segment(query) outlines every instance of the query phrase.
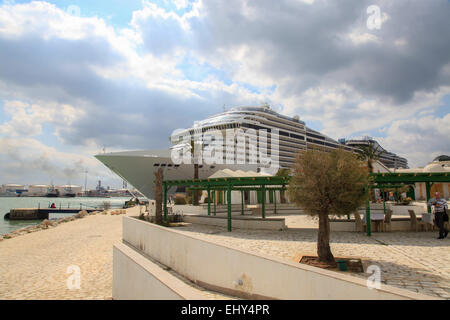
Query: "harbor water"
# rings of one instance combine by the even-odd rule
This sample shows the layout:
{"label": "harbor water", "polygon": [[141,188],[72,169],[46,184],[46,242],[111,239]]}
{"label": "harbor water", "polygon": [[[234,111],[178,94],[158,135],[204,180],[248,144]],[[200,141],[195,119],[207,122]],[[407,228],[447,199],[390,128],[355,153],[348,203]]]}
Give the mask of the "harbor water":
{"label": "harbor water", "polygon": [[[126,201],[131,197],[100,198],[90,197],[62,198],[30,197],[0,197],[0,235],[6,234],[18,229],[29,226],[38,224],[42,222],[41,220],[16,221],[4,220],[4,215],[12,209],[21,208],[49,208],[53,202],[57,208],[95,209],[103,208],[105,204],[110,206],[110,208],[122,208]],[[57,219],[72,215],[73,214],[50,214],[49,219]]]}

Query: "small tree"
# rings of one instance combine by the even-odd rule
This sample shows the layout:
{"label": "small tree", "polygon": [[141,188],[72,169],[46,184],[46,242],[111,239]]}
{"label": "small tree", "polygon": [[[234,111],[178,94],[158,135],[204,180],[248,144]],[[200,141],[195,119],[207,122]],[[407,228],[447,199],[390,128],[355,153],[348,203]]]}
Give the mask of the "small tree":
{"label": "small tree", "polygon": [[156,224],[162,225],[163,223],[162,208],[163,196],[162,192],[163,184],[162,186],[163,180],[163,170],[164,169],[160,168],[153,174],[155,174],[154,187],[153,186],[155,197],[155,220]]}
{"label": "small tree", "polygon": [[[281,168],[277,171],[276,176],[279,177],[288,177],[290,174],[290,169],[285,168]],[[284,190],[280,190],[280,201],[281,203],[285,203],[286,201],[285,196],[285,192]]]}
{"label": "small tree", "polygon": [[310,150],[300,153],[297,157],[297,161],[293,168],[293,173],[288,190],[290,199],[300,206],[308,213],[319,217],[319,225],[317,249],[318,256],[320,261],[328,263],[334,263],[334,257],[331,251],[329,243],[330,238],[329,215],[334,215],[341,216],[353,212],[365,202],[365,186],[368,180],[368,173],[356,156],[351,153],[338,148],[328,153],[316,150]]}
{"label": "small tree", "polygon": [[373,173],[373,163],[378,160],[380,159],[380,158],[385,152],[384,150],[380,150],[380,146],[375,146],[371,144],[366,145],[368,146],[361,146],[359,149],[358,154],[358,158],[363,161],[366,161],[369,173]]}

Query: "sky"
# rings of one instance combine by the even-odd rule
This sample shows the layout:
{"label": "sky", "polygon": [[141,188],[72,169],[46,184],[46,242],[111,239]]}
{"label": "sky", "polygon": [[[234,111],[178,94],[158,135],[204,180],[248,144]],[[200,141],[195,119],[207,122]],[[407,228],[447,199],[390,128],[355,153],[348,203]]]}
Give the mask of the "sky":
{"label": "sky", "polygon": [[85,171],[88,170],[88,186],[93,187],[100,178],[105,186],[120,187],[123,182],[93,157],[97,152],[168,148],[170,135],[175,129],[190,127],[193,122],[235,106],[269,103],[274,110],[289,116],[297,115],[309,126],[335,139],[368,136],[375,138],[384,148],[408,159],[410,167],[423,166],[440,154],[450,154],[450,2],[446,0],[413,1],[313,0],[174,0],[22,1],[2,0],[0,4],[0,183],[68,183],[84,185]]}

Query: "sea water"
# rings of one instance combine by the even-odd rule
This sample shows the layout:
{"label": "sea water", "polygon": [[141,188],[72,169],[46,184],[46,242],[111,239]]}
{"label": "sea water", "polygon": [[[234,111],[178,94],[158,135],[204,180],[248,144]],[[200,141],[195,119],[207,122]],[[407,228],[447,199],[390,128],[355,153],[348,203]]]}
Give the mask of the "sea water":
{"label": "sea water", "polygon": [[[95,209],[105,205],[105,202],[109,204],[111,208],[122,208],[126,201],[131,197],[100,198],[90,197],[62,198],[30,197],[0,197],[0,235],[6,234],[18,229],[29,226],[38,224],[42,222],[42,220],[13,221],[9,220],[4,220],[4,216],[12,209],[21,208],[49,208],[53,202],[57,208]],[[72,215],[74,214],[50,214],[48,219],[57,219]]]}

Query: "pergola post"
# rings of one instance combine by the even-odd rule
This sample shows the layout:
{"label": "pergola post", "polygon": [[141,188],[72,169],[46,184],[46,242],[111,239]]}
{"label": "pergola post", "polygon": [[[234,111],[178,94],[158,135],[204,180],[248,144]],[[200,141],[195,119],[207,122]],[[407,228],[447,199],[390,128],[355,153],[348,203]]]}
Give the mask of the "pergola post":
{"label": "pergola post", "polygon": [[244,192],[245,191],[241,190],[241,215],[244,215]]}
{"label": "pergola post", "polygon": [[386,210],[385,197],[385,192],[383,187],[382,190],[382,194],[383,202],[384,214],[386,214]]}
{"label": "pergola post", "polygon": [[228,232],[230,232],[232,231],[232,227],[231,210],[231,192],[232,188],[231,187],[231,183],[228,183],[227,190],[227,199],[228,217],[228,221],[227,226]]}
{"label": "pergola post", "polygon": [[274,197],[273,195],[274,201],[274,214],[277,214],[277,209],[276,205],[277,203],[277,199],[276,199],[277,197],[276,192],[278,191],[274,190],[273,193]]}
{"label": "pergola post", "polygon": [[366,217],[367,235],[370,236],[371,236],[371,225],[370,208],[369,191],[369,187],[370,186],[366,185]]}
{"label": "pergola post", "polygon": [[210,191],[210,187],[208,186],[207,190],[208,194],[208,216],[212,215],[211,214],[211,204],[210,206],[211,201],[210,197],[211,197]]}
{"label": "pergola post", "polygon": [[214,190],[213,193],[213,202],[214,212],[214,216],[216,216],[216,190]]}
{"label": "pergola post", "polygon": [[430,182],[426,182],[426,194],[427,208],[427,212],[430,213],[432,212],[431,208],[432,207],[428,204],[431,197],[430,195],[431,191],[431,187]]}
{"label": "pergola post", "polygon": [[266,190],[265,185],[262,185],[262,218],[264,219],[266,218],[265,211],[266,192]]}
{"label": "pergola post", "polygon": [[166,224],[167,220],[167,185],[164,181],[163,184],[163,215],[164,221]]}

